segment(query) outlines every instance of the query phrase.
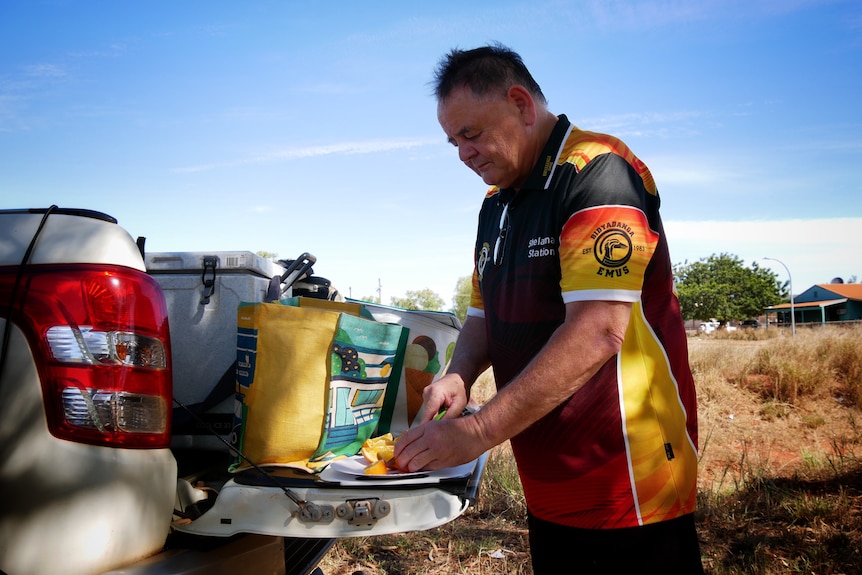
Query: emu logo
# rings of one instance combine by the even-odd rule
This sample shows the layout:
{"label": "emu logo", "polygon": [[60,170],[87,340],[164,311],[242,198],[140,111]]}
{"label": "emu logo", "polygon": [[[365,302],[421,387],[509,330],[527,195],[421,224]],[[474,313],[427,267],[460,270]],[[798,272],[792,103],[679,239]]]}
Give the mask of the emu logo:
{"label": "emu logo", "polygon": [[625,233],[618,229],[609,229],[600,234],[597,238],[594,245],[594,256],[601,265],[610,268],[617,268],[626,264],[629,260],[632,254],[632,243],[630,237]]}

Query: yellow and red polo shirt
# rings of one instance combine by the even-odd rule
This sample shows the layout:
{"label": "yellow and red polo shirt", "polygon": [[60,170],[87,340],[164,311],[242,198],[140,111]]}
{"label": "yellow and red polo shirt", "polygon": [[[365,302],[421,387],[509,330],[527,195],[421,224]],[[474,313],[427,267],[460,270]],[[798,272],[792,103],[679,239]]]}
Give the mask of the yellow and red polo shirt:
{"label": "yellow and red polo shirt", "polygon": [[561,116],[539,162],[521,190],[491,188],[480,210],[470,315],[484,317],[497,386],[504,386],[530,362],[565,318],[565,303],[592,300],[626,301],[634,305],[621,351],[607,362],[590,381],[556,409],[511,440],[530,512],[542,519],[579,528],[623,528],[658,522],[694,512],[696,495],[697,449],[696,395],[688,361],[685,333],[674,288],[669,253],[659,213],[659,197],[649,169],[618,138],[581,130]]}

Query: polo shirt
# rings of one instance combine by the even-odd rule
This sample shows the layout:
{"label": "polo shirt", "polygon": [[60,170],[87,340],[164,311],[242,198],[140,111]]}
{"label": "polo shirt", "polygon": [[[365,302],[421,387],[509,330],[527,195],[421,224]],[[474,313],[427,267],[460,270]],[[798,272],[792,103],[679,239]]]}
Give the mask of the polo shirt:
{"label": "polo shirt", "polygon": [[[696,397],[688,361],[686,337],[673,282],[669,253],[659,213],[659,197],[649,169],[616,137],[580,130],[561,115],[536,166],[521,190],[490,188],[479,213],[472,295],[468,314],[484,318],[497,388],[505,386],[531,361],[565,319],[565,306],[568,302],[599,300],[633,303],[630,321],[620,352],[608,360],[584,386],[551,412],[511,440],[529,510],[540,519],[580,528],[623,528],[669,520],[694,511],[696,496],[697,447]],[[569,360],[578,363],[577,352]]]}

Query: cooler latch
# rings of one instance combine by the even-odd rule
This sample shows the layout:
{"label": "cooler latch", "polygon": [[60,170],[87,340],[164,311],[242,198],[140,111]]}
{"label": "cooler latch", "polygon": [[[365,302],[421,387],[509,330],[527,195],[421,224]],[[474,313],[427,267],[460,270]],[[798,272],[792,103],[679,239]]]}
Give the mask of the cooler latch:
{"label": "cooler latch", "polygon": [[210,299],[215,291],[216,269],[218,262],[218,256],[203,256],[203,268],[201,278],[201,282],[204,288],[202,298],[201,296],[200,305],[206,305],[210,303]]}

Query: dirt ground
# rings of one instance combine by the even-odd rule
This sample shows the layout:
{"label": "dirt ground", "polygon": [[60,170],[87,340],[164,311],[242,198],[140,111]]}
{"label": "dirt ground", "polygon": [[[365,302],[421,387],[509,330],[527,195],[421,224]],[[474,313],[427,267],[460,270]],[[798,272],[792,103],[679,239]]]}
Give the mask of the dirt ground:
{"label": "dirt ground", "polygon": [[[775,477],[790,477],[801,472],[840,463],[841,459],[853,453],[859,455],[860,411],[843,404],[839,395],[832,389],[824,389],[812,396],[801,397],[793,404],[765,401],[761,392],[770,383],[753,377],[743,384],[722,382],[720,390],[698,385],[699,448],[700,452],[699,489],[724,491],[734,487],[743,478],[743,473],[756,474],[766,472]],[[756,346],[757,342],[696,341],[690,341],[690,346],[735,345],[742,347]]]}

